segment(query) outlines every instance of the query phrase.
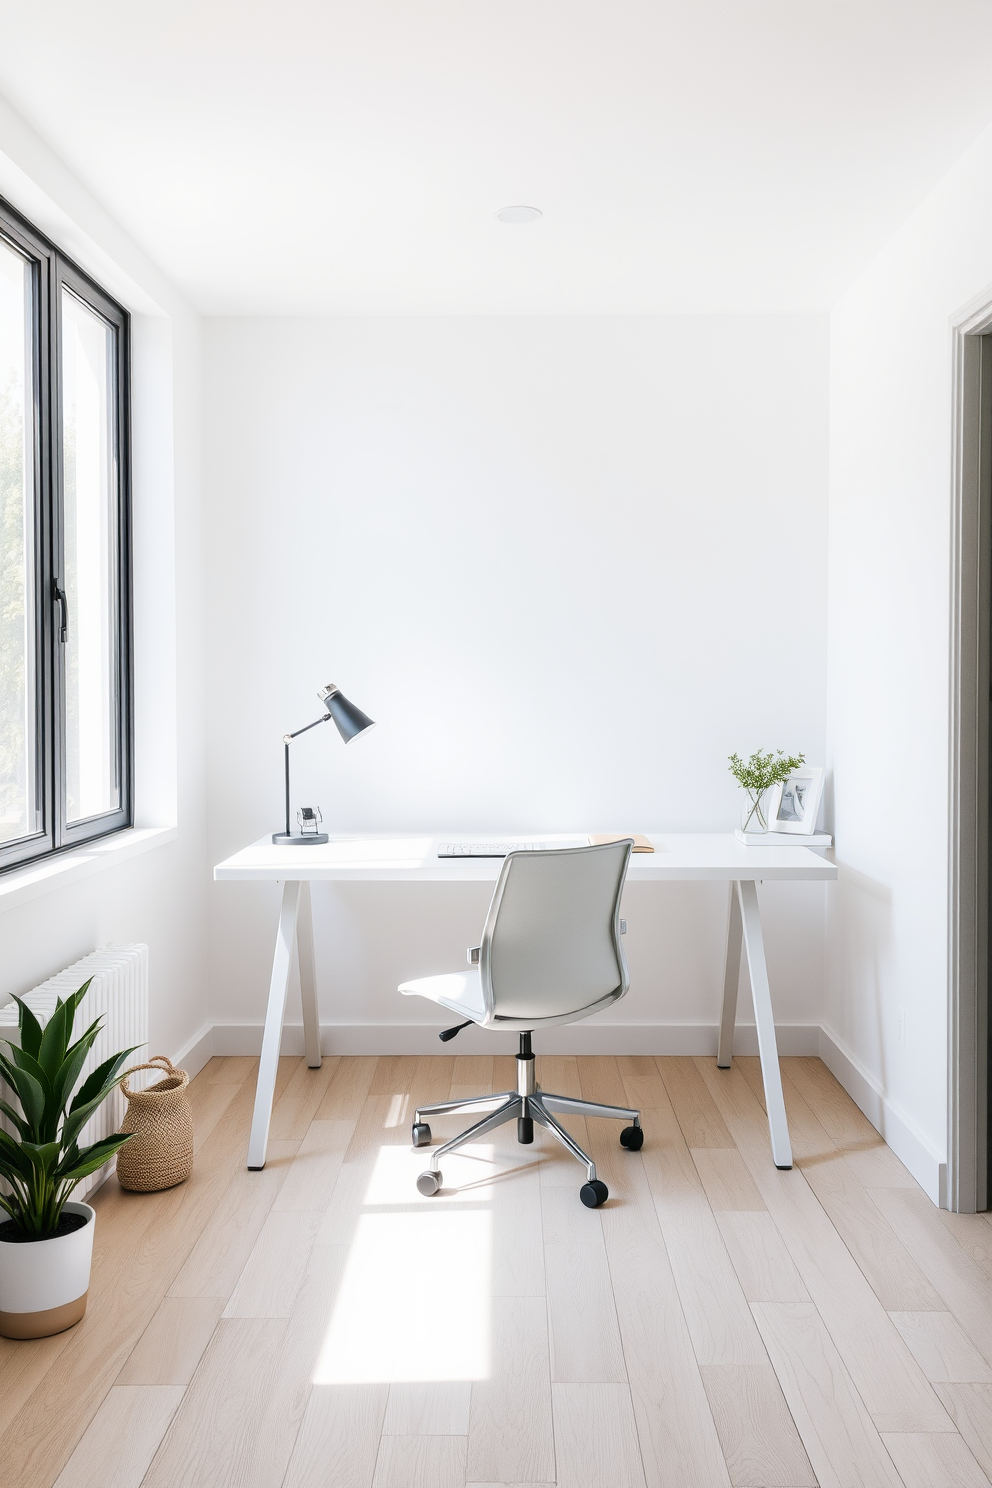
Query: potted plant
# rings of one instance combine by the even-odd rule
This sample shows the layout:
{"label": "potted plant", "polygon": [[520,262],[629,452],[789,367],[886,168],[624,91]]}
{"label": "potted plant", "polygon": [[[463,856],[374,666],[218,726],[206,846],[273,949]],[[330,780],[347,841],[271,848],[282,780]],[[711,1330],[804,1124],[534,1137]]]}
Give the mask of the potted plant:
{"label": "potted plant", "polygon": [[69,1199],[77,1184],[108,1161],[130,1137],[121,1132],[81,1148],[77,1142],[83,1126],[119,1083],[121,1067],[134,1049],[126,1049],[104,1061],[75,1090],[85,1060],[102,1026],[99,1018],[75,1042],[71,1042],[76,1012],[90,985],[88,980],[78,991],[59,1001],[44,1029],[22,999],[17,999],[20,1044],[5,1040],[10,1055],[0,1053],[0,1075],[17,1099],[19,1111],[0,1098],[0,1109],[17,1136],[0,1129],[0,1175],[6,1191],[0,1193],[0,1207],[9,1217],[0,1224],[0,1334],[14,1339],[37,1338],[63,1331],[83,1317],[87,1299],[95,1217],[93,1207]]}
{"label": "potted plant", "polygon": [[729,757],[731,773],[746,793],[747,799],[741,815],[741,827],[744,832],[766,832],[768,828],[763,808],[763,797],[772,786],[785,781],[793,771],[800,768],[805,763],[805,756],[801,753],[795,756],[785,756],[782,750],[774,752],[754,752],[746,762],[735,753]]}

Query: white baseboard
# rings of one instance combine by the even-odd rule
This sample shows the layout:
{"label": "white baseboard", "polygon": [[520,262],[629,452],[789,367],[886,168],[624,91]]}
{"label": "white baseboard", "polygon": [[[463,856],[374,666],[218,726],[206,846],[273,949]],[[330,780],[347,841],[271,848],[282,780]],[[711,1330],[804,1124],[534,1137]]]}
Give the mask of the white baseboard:
{"label": "white baseboard", "polygon": [[891,1102],[871,1075],[850,1051],[826,1030],[821,1028],[818,1052],[819,1056],[935,1204],[942,1208],[947,1208],[946,1185],[946,1161],[909,1118]]}
{"label": "white baseboard", "polygon": [[[560,1055],[628,1054],[675,1055],[716,1055],[718,1029],[716,1024],[652,1024],[610,1023],[598,1020],[552,1027],[540,1033],[539,1052]],[[517,1046],[516,1034],[496,1034],[476,1028],[465,1028],[453,1043],[440,1044],[437,1033],[445,1024],[377,1024],[373,1025],[323,1024],[321,1030],[321,1053],[353,1055],[421,1055],[514,1053]],[[213,1034],[209,1055],[259,1055],[263,1023],[218,1023],[198,1038]],[[817,1055],[821,1029],[814,1024],[777,1024],[780,1054],[787,1055]],[[283,1055],[303,1055],[303,1024],[285,1024],[281,1048]],[[755,1026],[741,1023],[736,1030],[734,1049],[737,1054],[758,1054]]]}
{"label": "white baseboard", "polygon": [[[206,1024],[189,1039],[172,1058],[174,1065],[187,1071],[191,1080],[202,1070],[214,1053],[214,1025]],[[260,1053],[260,1039],[258,1047],[254,1052]]]}

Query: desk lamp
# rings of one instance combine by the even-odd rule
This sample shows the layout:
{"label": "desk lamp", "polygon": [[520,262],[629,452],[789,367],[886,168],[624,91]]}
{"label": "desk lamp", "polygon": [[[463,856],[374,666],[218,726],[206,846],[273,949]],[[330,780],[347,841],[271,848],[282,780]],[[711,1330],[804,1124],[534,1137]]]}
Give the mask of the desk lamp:
{"label": "desk lamp", "polygon": [[[293,739],[319,724],[333,720],[344,744],[373,728],[375,723],[340,692],[334,683],[319,689],[318,696],[326,711],[314,722],[294,732],[283,735],[285,755],[285,831],[272,834],[272,842],[276,844],[308,845],[325,843],[329,840],[327,833],[311,831],[292,833],[290,823],[290,744]],[[307,819],[313,819],[315,827],[319,821],[319,815],[314,819],[312,812]]]}

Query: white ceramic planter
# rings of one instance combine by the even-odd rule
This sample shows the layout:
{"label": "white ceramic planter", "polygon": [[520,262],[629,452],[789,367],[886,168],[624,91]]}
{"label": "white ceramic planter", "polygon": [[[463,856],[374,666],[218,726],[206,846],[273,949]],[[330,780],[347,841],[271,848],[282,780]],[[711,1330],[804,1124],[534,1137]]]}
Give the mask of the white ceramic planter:
{"label": "white ceramic planter", "polygon": [[40,1338],[63,1331],[80,1320],[85,1312],[90,1275],[95,1219],[95,1210],[85,1203],[68,1201],[63,1212],[85,1215],[87,1223],[70,1234],[50,1239],[21,1243],[0,1243],[0,1335],[16,1339]]}

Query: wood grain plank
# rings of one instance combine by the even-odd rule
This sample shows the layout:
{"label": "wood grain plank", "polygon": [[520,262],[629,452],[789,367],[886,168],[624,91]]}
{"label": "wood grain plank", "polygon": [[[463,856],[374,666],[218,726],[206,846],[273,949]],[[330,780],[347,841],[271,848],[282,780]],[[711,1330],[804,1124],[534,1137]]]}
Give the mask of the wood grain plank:
{"label": "wood grain plank", "polygon": [[168,1385],[120,1386],[111,1388],[58,1478],[54,1488],[138,1488],[153,1457],[185,1393],[183,1387]]}
{"label": "wood grain plank", "polygon": [[936,1209],[920,1190],[883,1188],[870,1190],[871,1197],[894,1228],[898,1228],[903,1240],[974,1346],[988,1362],[992,1363],[992,1281],[946,1230]]}
{"label": "wood grain plank", "polygon": [[273,1212],[293,1210],[304,1211],[325,1210],[330,1203],[346,1150],[354,1131],[355,1120],[315,1120],[310,1125],[294,1156],[290,1169],[272,1204]]}
{"label": "wood grain plank", "polygon": [[665,1057],[657,1059],[657,1063],[682,1132],[687,1148],[732,1148],[735,1144],[720,1112],[692,1059],[684,1057]]}
{"label": "wood grain plank", "polygon": [[689,1149],[710,1206],[715,1211],[765,1211],[766,1207],[741,1156],[735,1147],[730,1149],[710,1148]]}
{"label": "wood grain plank", "polygon": [[282,1488],[371,1488],[377,1459],[389,1388],[385,1383],[355,1385],[323,1385],[312,1388]]}
{"label": "wood grain plank", "polygon": [[969,1258],[992,1280],[992,1225],[989,1213],[962,1214],[938,1210],[940,1222],[945,1231],[955,1239]]}
{"label": "wood grain plank", "polygon": [[273,1105],[269,1139],[275,1141],[301,1142],[314,1118],[333,1079],[339,1060],[332,1056],[324,1056],[319,1068],[310,1068],[304,1059],[300,1061],[285,1089]]}
{"label": "wood grain plank", "polygon": [[989,1488],[989,1480],[960,1436],[948,1433],[931,1434],[904,1433],[883,1435],[883,1441],[896,1466],[906,1488]]}
{"label": "wood grain plank", "polygon": [[902,1488],[899,1476],[865,1406],[821,1317],[812,1304],[754,1303],[754,1314],[820,1488]]}
{"label": "wood grain plank", "polygon": [[316,1120],[356,1120],[366,1099],[378,1065],[378,1056],[341,1056],[338,1061],[314,1118]]}
{"label": "wood grain plank", "polygon": [[748,1302],[765,1301],[798,1302],[810,1300],[808,1291],[771,1216],[765,1211],[722,1211],[715,1216],[744,1295]]}
{"label": "wood grain plank", "polygon": [[973,1346],[950,1312],[921,1312],[892,1312],[890,1316],[930,1381],[946,1383],[978,1382],[992,1383],[992,1368]]}
{"label": "wood grain plank", "polygon": [[767,1360],[763,1364],[744,1366],[702,1366],[700,1373],[720,1439],[732,1484],[741,1488],[816,1488],[816,1479],[772,1366]]}
{"label": "wood grain plank", "polygon": [[74,1329],[46,1339],[17,1341],[0,1338],[0,1442],[19,1412],[38,1388],[44,1384],[58,1357],[72,1340]]}
{"label": "wood grain plank", "polygon": [[197,1240],[169,1290],[169,1296],[196,1296],[222,1298],[226,1303],[237,1282],[277,1195],[289,1171],[298,1143],[270,1142],[265,1169],[253,1172],[240,1167],[232,1173],[230,1181],[217,1197],[217,1207],[203,1226]]}
{"label": "wood grain plank", "polygon": [[620,1074],[627,1103],[635,1108],[664,1106],[668,1104],[668,1094],[654,1056],[636,1056],[626,1055],[617,1057],[617,1066]]}
{"label": "wood grain plank", "polygon": [[[546,1277],[551,1346],[551,1377],[553,1382],[569,1383],[626,1382],[626,1372],[606,1253],[600,1235],[598,1244],[574,1238],[567,1244],[550,1243],[545,1245]],[[585,1217],[576,1213],[576,1229]]]}
{"label": "wood grain plank", "polygon": [[288,1323],[287,1319],[222,1319],[143,1482],[143,1488],[196,1488],[207,1482],[214,1488],[251,1483],[253,1488],[271,1488],[272,1478],[266,1483],[257,1459],[258,1425],[275,1390]]}
{"label": "wood grain plank", "polygon": [[240,1084],[235,1082],[216,1082],[201,1085],[198,1077],[188,1087],[194,1127],[194,1158],[226,1112],[240,1089]]}
{"label": "wood grain plank", "polygon": [[118,1385],[184,1385],[188,1384],[211,1338],[224,1306],[223,1299],[165,1297],[135,1344],[116,1381]]}
{"label": "wood grain plank", "polygon": [[257,1074],[258,1062],[257,1056],[213,1056],[190,1084],[191,1089],[198,1081],[204,1084],[220,1082],[240,1085]]}
{"label": "wood grain plank", "polygon": [[266,1318],[287,1317],[291,1314],[305,1274],[322,1216],[319,1212],[290,1210],[269,1212],[224,1311],[224,1318]]}
{"label": "wood grain plank", "polygon": [[472,1094],[484,1094],[494,1090],[493,1077],[493,1055],[458,1055],[451,1061],[450,1086],[466,1087]]}
{"label": "wood grain plank", "polygon": [[382,1436],[372,1488],[463,1488],[465,1482],[466,1441],[463,1436]]}
{"label": "wood grain plank", "polygon": [[473,1381],[467,1455],[466,1479],[473,1482],[555,1481],[555,1465],[550,1376],[550,1348],[546,1314],[532,1299],[494,1298],[493,1307],[490,1378]]}
{"label": "wood grain plank", "polygon": [[[546,1092],[581,1098],[583,1094],[579,1060],[574,1056],[557,1056],[538,1053],[535,1072],[538,1085]],[[497,1082],[497,1088],[516,1089],[516,1074],[515,1059],[505,1059],[495,1058],[494,1071],[506,1072],[509,1080]]]}
{"label": "wood grain plank", "polygon": [[382,1426],[382,1435],[401,1437],[418,1435],[467,1437],[470,1419],[471,1397],[471,1383],[467,1381],[454,1382],[394,1383],[390,1385],[385,1419]]}
{"label": "wood grain plank", "polygon": [[552,1386],[554,1414],[558,1488],[645,1488],[645,1478],[638,1446],[637,1433],[629,1390],[625,1384],[556,1384]]}
{"label": "wood grain plank", "polygon": [[935,1389],[949,1412],[962,1438],[987,1476],[992,1477],[992,1386],[985,1384],[963,1383],[936,1383]]}
{"label": "wood grain plank", "polygon": [[378,1059],[369,1084],[368,1092],[356,1120],[355,1129],[344,1157],[345,1164],[355,1163],[376,1152],[382,1146],[409,1143],[409,1126],[418,1099],[414,1094],[419,1060],[414,1056],[383,1056]]}

